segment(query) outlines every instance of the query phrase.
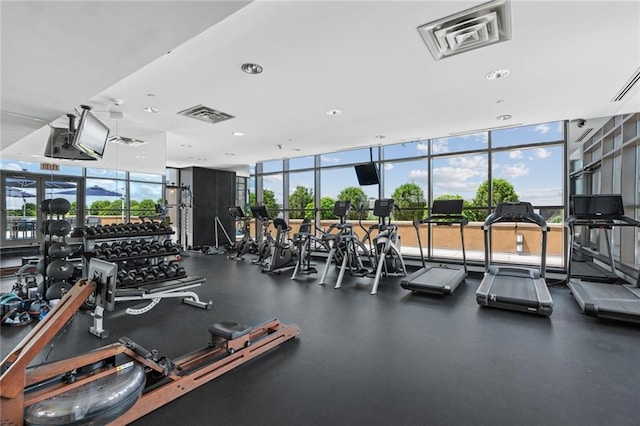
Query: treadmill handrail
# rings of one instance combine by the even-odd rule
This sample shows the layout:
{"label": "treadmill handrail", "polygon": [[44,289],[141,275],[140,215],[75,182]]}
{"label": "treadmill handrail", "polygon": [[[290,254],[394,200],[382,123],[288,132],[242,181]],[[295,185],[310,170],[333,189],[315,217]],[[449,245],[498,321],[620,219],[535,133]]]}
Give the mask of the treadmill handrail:
{"label": "treadmill handrail", "polygon": [[[608,217],[603,217],[600,215],[591,215],[593,216],[581,215],[578,217],[571,215],[565,219],[565,226],[569,227],[569,244],[567,252],[568,263],[567,268],[567,282],[571,279],[572,253],[574,238],[574,226],[587,226],[587,227],[604,229],[610,268],[612,273],[615,273],[616,267],[607,230],[616,227],[628,227],[626,226],[640,227],[640,221],[638,221],[626,216]],[[635,287],[640,288],[640,271],[636,277]]]}
{"label": "treadmill handrail", "polygon": [[[416,230],[418,244],[420,252],[420,256],[423,268],[426,268],[426,264],[419,230],[420,225],[425,224],[447,225],[460,224],[460,233],[462,246],[463,264],[465,273],[468,273],[466,258],[466,253],[464,241],[464,228],[468,223],[468,219],[461,215],[433,215],[423,219],[413,221],[413,225]],[[445,221],[440,221],[445,218]]]}
{"label": "treadmill handrail", "polygon": [[[546,260],[547,238],[547,233],[549,229],[545,219],[540,215],[536,213],[499,215],[494,212],[487,217],[483,226],[485,257],[485,272],[489,272],[491,264],[490,255],[490,248],[491,244],[490,231],[491,226],[496,223],[532,223],[538,225],[541,231],[542,236],[541,249],[540,277],[544,279],[546,274]],[[512,205],[517,203],[499,203],[495,210],[499,210],[503,204]],[[531,207],[530,203],[521,202],[516,204],[527,204]]]}

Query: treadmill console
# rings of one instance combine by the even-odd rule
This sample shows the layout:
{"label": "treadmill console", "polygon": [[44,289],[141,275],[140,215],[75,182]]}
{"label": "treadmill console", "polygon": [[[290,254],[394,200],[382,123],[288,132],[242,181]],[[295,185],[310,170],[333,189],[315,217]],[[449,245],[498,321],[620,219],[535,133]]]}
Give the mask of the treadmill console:
{"label": "treadmill console", "polygon": [[518,202],[514,203],[499,203],[496,208],[495,211],[496,216],[505,217],[513,217],[511,218],[520,217],[527,217],[531,216],[535,214],[532,205],[528,202]]}
{"label": "treadmill console", "polygon": [[378,217],[390,217],[393,212],[394,206],[394,199],[377,199],[374,205],[373,214]]}
{"label": "treadmill console", "polygon": [[450,199],[448,200],[434,200],[431,209],[431,215],[461,215],[463,210],[463,199]]}
{"label": "treadmill console", "polygon": [[572,195],[570,205],[570,214],[581,219],[603,219],[618,218],[624,216],[624,212],[623,203],[621,195]]}

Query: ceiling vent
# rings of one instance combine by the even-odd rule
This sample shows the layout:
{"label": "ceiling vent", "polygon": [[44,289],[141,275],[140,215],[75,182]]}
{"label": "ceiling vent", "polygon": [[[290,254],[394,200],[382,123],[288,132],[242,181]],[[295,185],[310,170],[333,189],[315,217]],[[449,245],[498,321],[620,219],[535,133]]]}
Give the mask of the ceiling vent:
{"label": "ceiling vent", "polygon": [[131,146],[134,147],[143,145],[147,143],[148,142],[137,139],[116,135],[109,138],[108,141],[112,143],[117,143],[123,145]]}
{"label": "ceiling vent", "polygon": [[436,60],[504,41],[509,40],[511,36],[510,8],[507,0],[495,0],[441,19],[419,26],[418,30],[434,58]]}
{"label": "ceiling vent", "polygon": [[177,114],[193,118],[213,124],[233,118],[234,116],[202,105],[198,105],[179,112]]}
{"label": "ceiling vent", "polygon": [[576,143],[580,143],[583,142],[588,135],[593,129],[594,128],[588,128],[575,140]]}
{"label": "ceiling vent", "polygon": [[617,102],[622,100],[640,79],[640,69],[639,67],[627,83],[625,85],[616,95],[612,100],[612,102]]}

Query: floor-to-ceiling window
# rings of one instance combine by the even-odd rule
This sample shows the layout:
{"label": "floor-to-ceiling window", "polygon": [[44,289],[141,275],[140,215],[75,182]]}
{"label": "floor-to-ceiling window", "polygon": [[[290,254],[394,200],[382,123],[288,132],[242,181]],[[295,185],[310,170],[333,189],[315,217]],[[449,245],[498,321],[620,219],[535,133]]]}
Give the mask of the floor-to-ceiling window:
{"label": "floor-to-ceiling window", "polygon": [[[399,226],[402,239],[402,252],[408,255],[416,254],[417,244],[412,220],[427,217],[432,200],[444,198],[462,198],[464,202],[464,214],[470,222],[465,239],[471,254],[470,258],[483,259],[482,222],[499,201],[528,201],[550,224],[552,237],[548,250],[548,265],[563,266],[565,187],[565,142],[564,121],[536,125],[433,139],[424,139],[388,145],[259,163],[255,170],[256,193],[262,193],[264,205],[274,204],[293,220],[297,220],[303,210],[306,217],[314,216],[324,221],[316,224],[327,226],[334,218],[331,213],[331,207],[336,199],[349,199],[353,207],[349,220],[375,221],[371,213],[374,200],[380,197],[393,198],[401,210],[394,213],[393,219]],[[511,253],[510,261],[526,263],[538,263],[540,252],[535,253],[534,234],[524,237],[532,240],[525,252],[516,248],[515,238],[503,245],[503,249]],[[360,186],[353,165],[372,161],[377,165],[380,177],[380,185]],[[460,250],[443,250],[433,252],[439,257],[460,257]],[[311,215],[310,211],[312,197],[319,213]],[[310,208],[302,208],[303,203]]]}

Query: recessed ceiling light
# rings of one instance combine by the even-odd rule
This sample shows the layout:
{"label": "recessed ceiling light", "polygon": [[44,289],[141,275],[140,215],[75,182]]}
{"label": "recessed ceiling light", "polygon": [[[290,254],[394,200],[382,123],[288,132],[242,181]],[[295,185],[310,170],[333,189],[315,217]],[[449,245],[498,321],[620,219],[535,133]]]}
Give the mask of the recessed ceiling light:
{"label": "recessed ceiling light", "polygon": [[490,72],[486,74],[486,78],[490,80],[496,80],[501,79],[509,75],[510,71],[506,69],[498,69],[500,70],[495,70]]}
{"label": "recessed ceiling light", "polygon": [[191,148],[192,146],[192,145],[184,143],[179,145],[182,147],[185,148]]}
{"label": "recessed ceiling light", "polygon": [[235,136],[243,136],[246,134],[242,132],[233,132],[232,135]]}
{"label": "recessed ceiling light", "polygon": [[143,107],[143,111],[151,113],[158,113],[160,109],[153,107],[146,106],[148,107]]}
{"label": "recessed ceiling light", "polygon": [[146,156],[138,155],[140,156],[135,156],[136,159],[146,159]]}
{"label": "recessed ceiling light", "polygon": [[326,112],[327,115],[339,115],[343,112],[341,110],[337,109],[331,109]]}
{"label": "recessed ceiling light", "polygon": [[251,63],[246,63],[241,66],[241,69],[245,72],[249,74],[257,74],[262,73],[263,69],[263,67],[257,64]]}
{"label": "recessed ceiling light", "polygon": [[375,138],[378,139],[384,139],[385,137],[385,135],[376,135]]}
{"label": "recessed ceiling light", "polygon": [[228,152],[224,154],[227,156],[233,156],[236,154]]}
{"label": "recessed ceiling light", "polygon": [[512,118],[512,115],[506,114],[505,115],[501,115],[496,117],[496,119],[503,121],[504,121],[508,120]]}

